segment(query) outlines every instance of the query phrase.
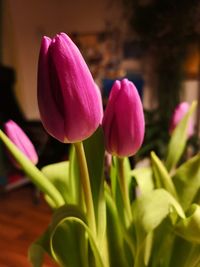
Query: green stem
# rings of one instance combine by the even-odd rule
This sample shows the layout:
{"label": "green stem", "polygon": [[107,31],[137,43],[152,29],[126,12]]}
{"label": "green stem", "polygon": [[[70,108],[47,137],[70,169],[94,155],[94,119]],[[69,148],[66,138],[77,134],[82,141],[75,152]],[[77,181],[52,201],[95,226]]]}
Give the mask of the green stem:
{"label": "green stem", "polygon": [[79,164],[80,168],[80,174],[81,182],[84,194],[85,202],[87,211],[88,219],[88,223],[91,230],[95,235],[96,237],[96,226],[94,208],[92,194],[90,182],[88,169],[85,155],[84,148],[82,142],[79,142],[74,144],[76,151]]}
{"label": "green stem", "polygon": [[125,169],[124,162],[124,158],[118,158],[119,166],[119,182],[122,195],[125,208],[129,222],[132,220],[132,215],[130,202],[129,197],[129,193],[127,180],[125,176]]}
{"label": "green stem", "polygon": [[0,138],[6,147],[27,175],[30,180],[43,192],[49,196],[54,202],[57,208],[63,205],[64,205],[64,200],[61,195],[60,193],[55,187],[43,174],[39,169],[35,167],[35,166],[18,148],[14,143],[12,143],[10,139],[0,130]]}

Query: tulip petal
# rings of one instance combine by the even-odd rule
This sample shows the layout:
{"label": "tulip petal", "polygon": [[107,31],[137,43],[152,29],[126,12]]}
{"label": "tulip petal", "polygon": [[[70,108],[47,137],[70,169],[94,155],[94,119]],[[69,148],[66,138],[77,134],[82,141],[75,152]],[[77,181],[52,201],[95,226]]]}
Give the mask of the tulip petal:
{"label": "tulip petal", "polygon": [[24,132],[14,121],[10,120],[4,125],[5,131],[6,133],[9,138],[21,151],[22,152],[36,165],[38,161],[38,156],[33,145],[28,137]]}
{"label": "tulip petal", "polygon": [[95,84],[87,66],[78,49],[68,36],[64,34],[60,34],[60,35],[56,37],[52,45],[51,55],[58,73],[59,79],[61,86],[63,99],[65,107],[65,132],[68,140],[73,141],[79,141],[91,135],[91,133],[95,131],[99,124],[100,118],[99,109],[100,103],[96,92],[96,88]]}
{"label": "tulip petal", "polygon": [[[56,97],[56,92],[61,91],[57,88],[59,87],[59,83],[55,72],[52,71],[52,67],[49,58],[49,48],[51,41],[51,39],[47,37],[43,37],[40,52],[38,67],[38,104],[40,112],[42,122],[44,126],[47,130],[49,134],[55,137],[60,141],[63,142],[65,138],[64,131],[64,121],[62,113],[59,109],[62,105],[58,105],[55,101],[59,102]],[[53,87],[52,85],[53,82]]]}
{"label": "tulip petal", "polygon": [[[176,127],[183,118],[188,111],[190,106],[189,105],[187,102],[183,102],[179,104],[178,104],[172,116],[169,129],[169,133],[172,134],[172,133]],[[194,122],[191,118],[188,125],[188,137],[192,136],[194,133]]]}
{"label": "tulip petal", "polygon": [[[42,120],[47,121],[46,125],[44,124],[49,132],[56,137],[56,131],[59,130],[59,140],[63,142],[63,134],[64,136],[64,141],[69,142],[77,142],[87,138],[96,130],[100,123],[102,118],[102,104],[97,87],[87,66],[79,50],[69,37],[65,34],[61,33],[54,38],[51,42],[48,42],[49,47],[48,51],[48,55],[45,55],[45,49],[43,48],[41,57],[42,59],[44,71],[40,71],[47,76],[43,79],[44,83],[48,80],[48,84],[44,85],[45,91],[40,97],[40,106],[44,106],[40,109],[42,112]],[[57,122],[47,117],[51,116],[48,113],[51,106],[53,107],[50,112],[55,120],[58,116]],[[44,103],[46,98],[48,98],[50,102],[48,106]],[[52,123],[49,128],[50,119]],[[56,128],[61,124],[60,129]],[[50,78],[48,70],[48,69],[50,69]],[[53,97],[55,101],[51,101]],[[40,76],[38,80],[40,81]]]}
{"label": "tulip petal", "polygon": [[122,157],[125,156],[130,156],[136,153],[140,147],[143,141],[144,135],[144,117],[142,104],[139,95],[135,86],[131,82],[124,78],[121,82],[117,81],[114,83],[106,110],[104,115],[103,124],[104,133],[106,142],[106,146],[107,150],[111,153]]}
{"label": "tulip petal", "polygon": [[[116,80],[114,84],[110,93],[109,99],[109,103],[106,108],[102,123],[104,128],[104,133],[108,138],[106,139],[107,147],[110,147],[109,143],[113,140],[113,143],[118,143],[114,141],[115,137],[115,134],[112,138],[112,135],[111,130],[115,128],[116,127],[115,122],[115,117],[114,119],[115,113],[116,112],[113,112],[115,108],[115,101],[121,88],[121,86],[120,81]],[[107,150],[110,151],[110,149]]]}

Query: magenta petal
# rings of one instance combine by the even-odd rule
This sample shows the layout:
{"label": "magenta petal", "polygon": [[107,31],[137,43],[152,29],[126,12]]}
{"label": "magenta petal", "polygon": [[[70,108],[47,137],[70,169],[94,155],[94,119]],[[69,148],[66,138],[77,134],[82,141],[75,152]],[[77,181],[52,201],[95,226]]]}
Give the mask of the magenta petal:
{"label": "magenta petal", "polygon": [[[115,107],[115,102],[118,95],[120,88],[121,90],[121,85],[120,81],[116,80],[114,84],[110,93],[108,104],[107,104],[105,112],[103,119],[102,125],[103,125],[105,136],[109,137],[110,136],[110,132],[113,127],[113,126],[110,125],[114,123],[114,119],[115,113],[114,111]],[[106,138],[106,143],[108,140],[108,138]],[[108,145],[109,147],[109,144]]]}
{"label": "magenta petal", "polygon": [[103,126],[107,150],[111,153],[120,156],[127,156],[134,155],[138,150],[142,144],[144,136],[144,117],[142,104],[139,95],[135,86],[131,82],[125,79],[120,82],[117,80],[113,86],[107,107],[104,116],[103,122]]}
{"label": "magenta petal", "polygon": [[[37,164],[38,160],[38,156],[34,147],[32,143],[28,137],[24,132],[14,121],[10,120],[4,125],[5,131],[5,132],[11,141],[17,146],[19,150],[27,156],[33,163],[33,164]],[[15,164],[15,165],[19,166],[16,164]]]}
{"label": "magenta petal", "polygon": [[62,115],[57,107],[54,93],[59,90],[59,83],[55,88],[55,82],[53,87],[52,87],[50,74],[54,76],[54,80],[56,80],[55,74],[52,74],[49,64],[49,46],[51,42],[51,39],[47,37],[43,37],[40,52],[38,67],[38,103],[41,119],[44,126],[51,135],[55,137],[62,142],[63,142],[65,138],[64,129],[64,119]]}
{"label": "magenta petal", "polygon": [[[187,102],[183,102],[179,104],[178,104],[172,116],[169,129],[169,133],[172,134],[172,133],[176,127],[180,122],[186,114],[188,112],[189,108],[189,104]],[[194,133],[194,121],[191,119],[190,119],[188,127],[188,137],[192,136]]]}
{"label": "magenta petal", "polygon": [[100,123],[101,125],[102,123],[104,111],[103,110],[102,97],[100,89],[96,83],[95,82],[96,88],[96,90],[98,98],[99,106],[100,106],[99,109],[98,113],[99,111]]}
{"label": "magenta petal", "polygon": [[[40,61],[44,62],[42,71],[41,67],[38,72],[43,74],[46,78],[42,80],[47,84],[43,86],[43,91],[40,95],[40,101],[38,101],[42,112],[41,117],[48,132],[59,140],[66,142],[77,142],[85,139],[91,135],[97,128],[101,122],[102,118],[102,103],[99,92],[88,68],[79,50],[69,37],[66,34],[62,33],[56,36],[49,44],[48,49],[48,56],[45,55],[45,48],[41,49]],[[41,76],[38,75],[38,91],[42,91],[42,87],[40,83]],[[54,120],[47,114],[52,114]],[[44,105],[46,101],[48,101],[48,105]],[[46,57],[48,60],[45,61]]]}

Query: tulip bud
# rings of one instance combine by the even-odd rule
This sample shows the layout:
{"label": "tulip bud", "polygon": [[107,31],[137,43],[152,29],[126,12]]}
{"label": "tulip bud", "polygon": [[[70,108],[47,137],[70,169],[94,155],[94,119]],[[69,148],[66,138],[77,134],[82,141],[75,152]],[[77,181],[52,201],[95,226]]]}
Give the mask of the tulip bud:
{"label": "tulip bud", "polygon": [[121,80],[123,81],[115,81],[111,91],[109,99],[105,112],[102,125],[104,130],[105,139],[106,147],[109,153],[116,155],[121,157],[134,155],[138,150],[143,142],[144,134],[144,126],[145,126],[143,109],[141,101],[137,90],[133,83],[126,79]]}
{"label": "tulip bud", "polygon": [[98,127],[102,119],[102,101],[99,95],[98,89],[86,64],[79,50],[69,37],[65,33],[60,33],[53,38],[43,37],[39,58],[38,73],[38,103],[42,122],[48,133],[60,141],[67,143],[73,143],[81,141],[89,137]]}
{"label": "tulip bud", "polygon": [[[189,109],[189,104],[186,102],[182,102],[176,107],[171,119],[169,131],[170,134],[172,134],[172,133],[176,127],[183,118],[188,111]],[[194,123],[192,119],[190,119],[188,126],[188,137],[192,136],[194,133]]]}
{"label": "tulip bud", "polygon": [[[38,156],[34,147],[32,143],[28,137],[24,132],[14,121],[10,120],[7,122],[6,122],[4,126],[5,132],[11,141],[17,146],[19,150],[27,156],[32,162],[32,163],[36,165],[38,162]],[[14,165],[18,168],[19,166],[15,160],[14,160],[11,155],[10,157]]]}

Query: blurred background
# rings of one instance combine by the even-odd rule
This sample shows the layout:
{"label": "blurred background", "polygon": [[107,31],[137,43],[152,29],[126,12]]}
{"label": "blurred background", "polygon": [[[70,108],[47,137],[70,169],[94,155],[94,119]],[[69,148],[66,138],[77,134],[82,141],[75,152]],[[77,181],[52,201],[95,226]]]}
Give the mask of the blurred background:
{"label": "blurred background", "polygon": [[[146,134],[143,147],[136,157],[136,161],[147,157],[150,151],[154,150],[162,158],[166,151],[166,144],[169,139],[168,129],[171,116],[175,107],[179,102],[186,101],[190,103],[194,100],[200,101],[200,2],[196,0],[102,0],[77,0],[73,1],[61,0],[0,0],[0,128],[7,119],[14,119],[30,137],[36,147],[40,157],[39,167],[65,158],[67,149],[48,136],[41,125],[37,104],[37,64],[41,40],[44,35],[51,37],[60,32],[66,32],[78,46],[89,66],[95,80],[100,88],[105,106],[114,80],[127,77],[136,84],[144,106],[146,121]],[[22,176],[20,172],[14,169],[5,155],[4,149],[0,143],[0,184],[3,188],[12,189],[13,184],[20,184]],[[195,114],[195,135],[188,141],[190,154],[196,153],[199,149],[200,123],[200,103]]]}
{"label": "blurred background", "polygon": [[[67,32],[80,49],[90,69],[95,80],[100,87],[105,107],[114,80],[127,77],[134,82],[142,99],[146,118],[146,134],[143,147],[139,154],[139,159],[147,156],[152,149],[161,157],[165,154],[166,144],[169,139],[168,129],[172,112],[178,103],[184,101],[191,102],[200,98],[200,4],[198,0],[187,1],[169,0],[101,0],[94,1],[90,0],[81,1],[53,0],[34,1],[16,0],[0,0],[0,120],[0,125],[10,119],[16,121],[30,137],[36,147],[40,157],[39,167],[52,162],[58,161],[64,157],[65,148],[46,134],[41,125],[37,103],[37,64],[41,40],[44,35],[51,37],[60,32]],[[199,150],[198,136],[200,135],[200,104],[195,115],[195,134],[190,141],[193,152]],[[7,182],[7,172],[9,164],[0,151],[0,170],[1,184]]]}
{"label": "blurred background", "polygon": [[180,100],[186,99],[190,102],[197,98],[198,92],[199,57],[200,11],[199,0],[185,1],[159,0],[101,0],[97,1],[87,0],[83,1],[79,0],[74,1],[60,0],[29,1],[21,0],[1,0],[1,23],[0,56],[2,66],[13,68],[13,73],[9,76],[13,83],[14,93],[20,108],[27,120],[39,119],[36,96],[37,78],[37,62],[41,39],[44,34],[52,37],[57,33],[63,31],[70,35],[80,48],[93,73],[94,78],[101,84],[104,79],[109,78],[113,79],[132,74],[140,74],[145,81],[143,89],[144,95],[143,101],[145,109],[152,109],[158,106],[163,106],[166,116]]}

